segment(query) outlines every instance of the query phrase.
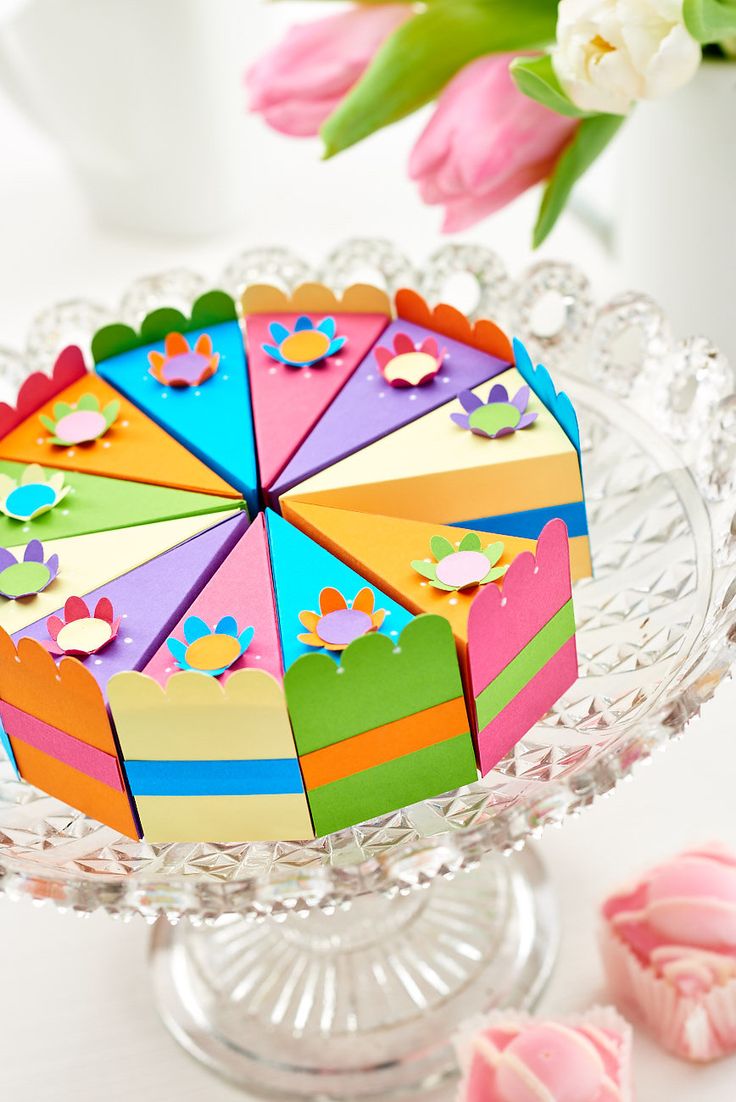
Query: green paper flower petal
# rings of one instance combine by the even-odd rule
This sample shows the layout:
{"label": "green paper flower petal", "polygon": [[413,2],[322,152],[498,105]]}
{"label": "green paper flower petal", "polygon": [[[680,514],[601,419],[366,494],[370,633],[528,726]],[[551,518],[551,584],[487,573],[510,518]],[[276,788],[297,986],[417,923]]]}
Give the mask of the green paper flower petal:
{"label": "green paper flower petal", "polygon": [[505,575],[508,568],[507,566],[492,568],[480,584],[485,584],[496,580]]}
{"label": "green paper flower petal", "polygon": [[118,417],[120,410],[120,401],[116,399],[109,402],[103,412],[107,428],[109,428]]}
{"label": "green paper flower petal", "polygon": [[436,578],[431,580],[430,584],[433,588],[447,592],[457,592],[458,588],[457,586],[449,585],[440,581],[440,580]]}
{"label": "green paper flower petal", "polygon": [[40,415],[39,419],[45,428],[52,433],[55,432],[56,424],[55,420],[45,415]]}
{"label": "green paper flower petal", "polygon": [[423,560],[416,560],[411,562],[411,565],[414,570],[425,578],[431,579],[435,579],[436,569],[435,564],[427,562]]}
{"label": "green paper flower petal", "polygon": [[[65,402],[56,402],[53,408],[54,419],[57,421],[66,416],[72,412],[72,406]],[[53,425],[56,422],[52,422]]]}
{"label": "green paper flower petal", "polygon": [[499,541],[498,542],[488,545],[482,552],[488,559],[492,566],[494,565],[502,555],[504,550],[504,544]]}
{"label": "green paper flower petal", "polygon": [[100,408],[99,402],[96,396],[92,394],[84,394],[79,400],[76,409],[82,411],[93,411],[98,412]]}
{"label": "green paper flower petal", "polygon": [[454,553],[455,549],[448,539],[440,535],[436,535],[431,538],[430,543],[431,550],[436,560],[439,561],[450,554]]}
{"label": "green paper flower petal", "polygon": [[477,533],[469,532],[461,539],[458,549],[460,551],[473,551],[481,549],[481,541]]}

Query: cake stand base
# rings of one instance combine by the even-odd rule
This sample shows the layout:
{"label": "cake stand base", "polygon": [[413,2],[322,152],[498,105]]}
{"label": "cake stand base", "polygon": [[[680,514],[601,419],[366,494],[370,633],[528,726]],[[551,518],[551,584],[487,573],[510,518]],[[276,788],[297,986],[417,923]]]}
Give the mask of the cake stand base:
{"label": "cake stand base", "polygon": [[158,1005],[165,1024],[186,1051],[219,1074],[257,1095],[349,1100],[419,1093],[425,1098],[441,1094],[457,1071],[448,1039],[461,1021],[490,1008],[511,1005],[528,1008],[537,1000],[549,976],[558,943],[555,908],[541,863],[530,849],[512,857],[489,856],[475,869],[448,880],[437,879],[425,890],[391,898],[373,895],[358,897],[348,911],[257,922],[232,917],[213,926],[159,922],[153,935],[152,964]]}

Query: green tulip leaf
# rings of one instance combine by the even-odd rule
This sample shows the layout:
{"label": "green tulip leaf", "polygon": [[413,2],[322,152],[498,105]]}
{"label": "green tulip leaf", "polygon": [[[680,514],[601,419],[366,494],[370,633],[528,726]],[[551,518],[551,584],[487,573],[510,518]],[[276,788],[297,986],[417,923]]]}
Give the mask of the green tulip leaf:
{"label": "green tulip leaf", "polygon": [[517,58],[510,64],[510,73],[516,85],[523,94],[561,115],[571,117],[589,117],[590,113],[580,109],[571,101],[560,84],[554,69],[551,56],[544,55],[536,58]]}
{"label": "green tulip leaf", "polygon": [[554,40],[558,4],[551,0],[436,0],[397,29],[379,49],[367,71],[324,124],[321,132],[327,158],[359,142],[374,132],[403,118],[434,99],[457,72],[478,57],[493,53],[538,48]]}
{"label": "green tulip leaf", "polygon": [[736,34],[736,0],[684,0],[683,13],[685,24],[691,35],[700,43],[717,43]]}
{"label": "green tulip leaf", "polygon": [[575,134],[559,158],[555,168],[545,187],[533,236],[533,242],[535,249],[543,242],[553,228],[575,185],[613,138],[625,120],[625,116],[598,114],[581,120]]}

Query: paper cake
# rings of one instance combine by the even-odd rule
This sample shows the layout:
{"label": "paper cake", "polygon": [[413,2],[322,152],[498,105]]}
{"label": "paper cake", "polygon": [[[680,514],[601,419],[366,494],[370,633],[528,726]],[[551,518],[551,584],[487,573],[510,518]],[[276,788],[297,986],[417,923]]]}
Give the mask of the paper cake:
{"label": "paper cake", "polygon": [[578,426],[574,409],[546,372],[489,320],[472,323],[448,305],[431,308],[412,290],[398,292],[394,312],[384,291],[359,284],[336,293],[314,283],[288,293],[265,285],[245,289],[240,306],[219,290],[200,296],[188,317],[173,309],[154,310],[137,329],[108,325],[93,338],[94,373],[76,348],[63,350],[50,376],[30,376],[13,406],[0,405],[0,743],[20,777],[125,834],[157,841],[301,840],[337,831],[470,784],[493,768],[574,682],[577,672],[571,580],[591,573]]}

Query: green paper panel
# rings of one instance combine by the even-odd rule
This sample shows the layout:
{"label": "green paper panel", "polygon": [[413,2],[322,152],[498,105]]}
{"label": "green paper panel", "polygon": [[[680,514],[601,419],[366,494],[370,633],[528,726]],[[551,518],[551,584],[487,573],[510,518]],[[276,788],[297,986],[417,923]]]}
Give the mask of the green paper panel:
{"label": "green paper panel", "polygon": [[478,778],[472,742],[468,734],[463,734],[391,762],[380,765],[310,791],[308,797],[317,835],[322,836],[472,783]]}
{"label": "green paper panel", "polygon": [[575,633],[574,609],[572,599],[563,606],[531,641],[479,695],[476,700],[479,730],[484,730]]}
{"label": "green paper panel", "polygon": [[332,658],[321,654],[306,655],[296,661],[286,672],[284,685],[298,752],[303,755],[462,696],[463,691],[454,639],[449,624],[444,618],[428,614],[417,617],[404,628],[399,638],[397,652],[394,641],[376,632],[357,639],[343,652],[340,670]]}
{"label": "green paper panel", "polygon": [[[55,508],[27,523],[11,519],[0,513],[0,546],[9,547],[23,545],[33,538],[47,541],[186,517],[232,510],[236,503],[227,498],[135,482],[64,471],[65,485],[71,487],[71,491]],[[0,472],[17,480],[28,465],[0,460]],[[56,473],[44,467],[45,476]]]}

